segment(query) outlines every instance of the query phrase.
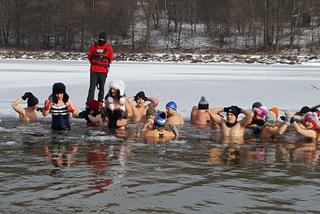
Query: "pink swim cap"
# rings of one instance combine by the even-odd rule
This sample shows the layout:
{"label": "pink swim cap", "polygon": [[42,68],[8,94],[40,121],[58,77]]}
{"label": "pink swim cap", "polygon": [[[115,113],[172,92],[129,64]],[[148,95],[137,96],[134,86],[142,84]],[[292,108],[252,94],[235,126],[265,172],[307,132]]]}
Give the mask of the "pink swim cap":
{"label": "pink swim cap", "polygon": [[254,108],[253,111],[255,115],[256,116],[260,116],[258,117],[264,118],[266,116],[268,111],[266,107],[265,106],[261,106],[258,108]]}

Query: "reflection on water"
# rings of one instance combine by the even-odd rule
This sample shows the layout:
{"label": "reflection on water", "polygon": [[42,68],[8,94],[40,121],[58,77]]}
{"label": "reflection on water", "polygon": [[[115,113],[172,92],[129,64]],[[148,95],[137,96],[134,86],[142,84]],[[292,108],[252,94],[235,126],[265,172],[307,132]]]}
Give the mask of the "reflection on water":
{"label": "reflection on water", "polygon": [[87,128],[84,123],[76,122],[71,132],[52,132],[46,123],[25,125],[12,120],[0,124],[0,176],[1,185],[0,190],[1,199],[0,203],[3,213],[59,213],[63,212],[74,213],[78,212],[87,213],[221,213],[289,213],[317,213],[319,208],[320,184],[319,166],[320,162],[320,145],[301,138],[294,131],[290,131],[278,140],[263,142],[247,133],[244,144],[221,141],[219,131],[207,128],[197,129],[187,124],[181,131],[182,137],[177,140],[159,144],[149,144],[129,133],[111,133],[103,128]]}
{"label": "reflection on water", "polygon": [[51,162],[54,166],[59,167],[64,167],[68,166],[69,168],[73,163],[74,165],[74,157],[73,157],[78,151],[78,144],[74,143],[68,143],[70,142],[64,143],[58,143],[52,142],[50,145],[46,144],[44,146],[44,152],[48,162],[50,163]]}

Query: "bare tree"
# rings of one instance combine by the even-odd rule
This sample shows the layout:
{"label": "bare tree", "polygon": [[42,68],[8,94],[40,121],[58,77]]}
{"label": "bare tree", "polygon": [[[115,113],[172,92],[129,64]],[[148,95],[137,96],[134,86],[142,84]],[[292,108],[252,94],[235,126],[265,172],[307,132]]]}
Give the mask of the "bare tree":
{"label": "bare tree", "polygon": [[[85,50],[92,41],[96,39],[97,35],[100,31],[106,31],[109,39],[117,49],[136,51],[141,45],[144,51],[150,51],[153,32],[157,33],[166,44],[163,48],[168,48],[171,43],[177,49],[185,46],[183,38],[194,42],[201,25],[205,26],[206,36],[211,39],[213,48],[228,49],[248,48],[252,50],[278,51],[284,47],[288,47],[292,50],[303,45],[313,51],[318,49],[320,45],[318,37],[320,29],[320,4],[318,0],[213,0],[203,0],[199,1],[189,0],[45,0],[0,0],[0,47],[11,47],[37,49],[76,50]],[[135,34],[139,30],[137,26],[143,19],[146,27],[142,39]],[[304,37],[304,44],[299,44],[300,36]]]}
{"label": "bare tree", "polygon": [[293,49],[294,41],[295,41],[296,31],[298,25],[298,21],[300,16],[300,13],[302,4],[302,0],[293,0],[292,15],[290,31],[290,49]]}

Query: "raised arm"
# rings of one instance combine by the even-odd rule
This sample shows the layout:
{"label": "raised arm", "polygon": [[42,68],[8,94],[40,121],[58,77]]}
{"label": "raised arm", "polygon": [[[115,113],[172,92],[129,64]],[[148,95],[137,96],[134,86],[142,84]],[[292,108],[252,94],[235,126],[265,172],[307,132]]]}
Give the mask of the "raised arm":
{"label": "raised arm", "polygon": [[134,99],[133,97],[129,97],[126,99],[125,108],[128,114],[128,117],[132,119],[133,121],[138,122],[141,118],[140,112],[137,108],[134,102],[133,103]]}
{"label": "raised arm", "polygon": [[21,98],[16,99],[15,101],[13,101],[11,105],[14,110],[15,111],[20,114],[25,115],[25,110],[19,105],[23,99]]}
{"label": "raised arm", "polygon": [[249,123],[250,125],[254,115],[255,114],[251,111],[243,109],[242,108],[240,112],[244,114],[246,116],[240,121],[240,125],[243,127],[245,127],[249,125]]}
{"label": "raised arm", "polygon": [[292,119],[295,114],[295,112],[291,111],[287,111],[286,113],[285,111],[286,118],[284,122],[277,128],[279,129],[275,129],[276,133],[273,133],[273,131],[270,132],[273,134],[275,134],[282,135],[290,125],[290,124],[292,121]]}
{"label": "raised arm", "polygon": [[45,101],[44,106],[42,113],[44,117],[48,115],[50,112],[52,104],[52,100],[50,96],[49,99]]}
{"label": "raised arm", "polygon": [[299,123],[295,120],[293,120],[293,116],[297,114],[296,113],[291,111],[289,111],[284,114],[286,114],[286,118],[285,120],[287,124],[291,124],[288,122],[291,122],[292,126],[295,128],[298,133],[304,136],[316,139],[317,135],[316,131],[315,130],[307,129],[301,124]]}
{"label": "raised arm", "polygon": [[282,135],[286,130],[289,126],[288,124],[284,122],[285,123],[283,123],[278,127],[278,131],[277,131],[279,135]]}
{"label": "raised arm", "polygon": [[132,118],[133,116],[133,107],[135,106],[131,105],[131,104],[127,99],[125,103],[125,108],[127,113],[127,117]]}
{"label": "raised arm", "polygon": [[222,125],[223,121],[224,121],[219,114],[220,113],[224,111],[224,108],[212,108],[208,110],[209,115],[211,120],[215,123],[219,125]]}
{"label": "raised arm", "polygon": [[315,110],[320,107],[320,104],[319,104],[317,105],[316,105],[310,108],[311,110]]}
{"label": "raised arm", "polygon": [[153,97],[149,97],[148,96],[147,101],[151,101],[150,102],[148,105],[150,108],[150,106],[157,107],[159,103],[159,100],[157,98]]}
{"label": "raised arm", "polygon": [[316,131],[315,130],[307,129],[302,128],[295,120],[292,124],[298,133],[304,136],[309,137],[315,139],[316,139],[317,135]]}
{"label": "raised arm", "polygon": [[193,122],[196,112],[197,108],[197,106],[193,106],[193,107],[190,114],[190,121]]}
{"label": "raised arm", "polygon": [[268,130],[270,134],[274,137],[277,137],[283,134],[289,126],[288,123],[284,122],[278,127],[273,128],[269,127],[271,128]]}

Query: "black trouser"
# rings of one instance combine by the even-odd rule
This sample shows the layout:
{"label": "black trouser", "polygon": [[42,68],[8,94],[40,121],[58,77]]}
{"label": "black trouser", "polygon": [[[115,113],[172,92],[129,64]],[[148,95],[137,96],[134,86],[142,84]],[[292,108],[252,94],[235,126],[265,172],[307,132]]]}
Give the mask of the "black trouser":
{"label": "black trouser", "polygon": [[87,99],[94,99],[95,92],[95,88],[98,84],[99,93],[98,94],[98,101],[103,101],[104,97],[104,89],[106,80],[108,73],[106,72],[90,72],[90,84],[89,88],[88,95]]}

